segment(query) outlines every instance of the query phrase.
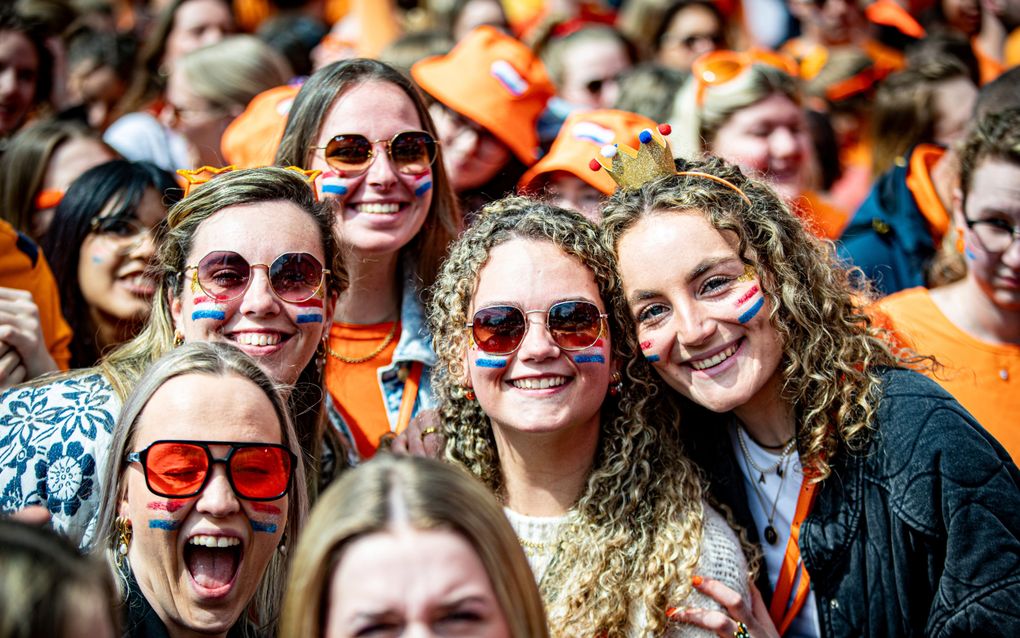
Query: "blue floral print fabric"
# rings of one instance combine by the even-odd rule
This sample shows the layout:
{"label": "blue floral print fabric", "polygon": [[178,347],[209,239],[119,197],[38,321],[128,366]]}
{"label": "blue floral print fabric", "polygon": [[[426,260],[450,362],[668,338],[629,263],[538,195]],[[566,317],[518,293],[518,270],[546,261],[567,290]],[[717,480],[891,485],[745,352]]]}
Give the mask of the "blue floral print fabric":
{"label": "blue floral print fabric", "polygon": [[0,396],[0,510],[9,513],[30,505],[44,505],[52,515],[52,527],[83,547],[88,545],[100,501],[100,479],[114,426],[121,409],[121,401],[103,375],[94,372],[63,377],[46,384],[14,387]]}

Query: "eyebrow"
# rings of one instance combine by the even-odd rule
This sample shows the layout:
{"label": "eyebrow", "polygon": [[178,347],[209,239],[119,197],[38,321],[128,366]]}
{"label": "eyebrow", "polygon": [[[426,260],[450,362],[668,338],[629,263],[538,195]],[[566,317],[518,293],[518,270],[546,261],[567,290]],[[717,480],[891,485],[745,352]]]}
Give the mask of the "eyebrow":
{"label": "eyebrow", "polygon": [[[690,284],[707,272],[720,265],[734,260],[735,256],[730,255],[708,258],[699,263],[686,277],[684,281],[685,284]],[[651,290],[639,290],[633,292],[630,296],[631,302],[639,302],[660,296],[661,293]]]}

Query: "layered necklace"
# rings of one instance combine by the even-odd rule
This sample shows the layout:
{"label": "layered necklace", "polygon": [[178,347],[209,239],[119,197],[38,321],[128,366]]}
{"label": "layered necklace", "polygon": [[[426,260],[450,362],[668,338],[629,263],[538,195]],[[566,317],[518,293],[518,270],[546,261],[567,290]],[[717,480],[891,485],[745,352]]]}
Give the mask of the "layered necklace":
{"label": "layered necklace", "polygon": [[[755,463],[746,444],[743,427],[737,426],[737,437],[741,451],[749,471],[753,470],[759,474],[758,480],[751,481],[755,493],[768,522],[763,532],[763,537],[770,545],[774,545],[778,539],[778,534],[773,524],[778,503],[787,471],[787,466],[795,447],[796,436],[792,437],[783,447],[776,462],[769,466],[764,468]],[[780,482],[770,508],[768,501],[759,484],[764,485],[766,481],[765,476],[774,472],[778,475]]]}

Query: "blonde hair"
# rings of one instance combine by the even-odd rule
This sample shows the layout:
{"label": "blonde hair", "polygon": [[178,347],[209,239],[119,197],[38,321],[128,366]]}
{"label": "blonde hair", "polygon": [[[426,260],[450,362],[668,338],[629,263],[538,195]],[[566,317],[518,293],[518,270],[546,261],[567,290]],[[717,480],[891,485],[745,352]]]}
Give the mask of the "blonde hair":
{"label": "blonde hair", "polygon": [[175,62],[174,73],[183,73],[190,87],[200,96],[214,105],[230,112],[240,113],[255,96],[264,91],[285,84],[291,78],[291,72],[285,59],[271,47],[255,36],[245,35],[235,35],[188,53]]}
{"label": "blonde hair", "polygon": [[675,410],[653,411],[647,408],[658,390],[649,370],[632,364],[639,350],[633,332],[625,329],[620,307],[612,302],[623,295],[611,253],[600,240],[596,226],[578,214],[523,197],[509,197],[486,206],[472,226],[454,244],[435,286],[429,317],[439,361],[434,379],[449,459],[470,471],[500,496],[503,490],[499,459],[490,423],[477,401],[466,399],[462,382],[467,376],[464,359],[469,343],[467,316],[479,273],[494,247],[518,238],[552,243],[592,272],[607,312],[613,359],[626,363],[621,371],[622,388],[618,398],[604,402],[600,415],[600,437],[592,469],[583,491],[574,507],[577,513],[561,533],[562,544],[555,563],[542,581],[543,596],[549,605],[552,634],[564,636],[601,634],[609,637],[631,635],[639,630],[631,624],[630,611],[638,603],[647,611],[642,630],[655,636],[666,632],[666,608],[691,593],[689,578],[699,560],[704,515],[701,484],[695,466],[684,456],[676,436]]}
{"label": "blonde hair", "polygon": [[[255,384],[270,401],[281,430],[281,442],[299,459],[295,466],[289,497],[288,517],[284,529],[283,539],[297,539],[309,507],[301,448],[286,405],[278,391],[278,387],[251,358],[230,344],[197,342],[176,348],[155,362],[138,382],[125,402],[110,442],[109,461],[104,472],[102,496],[96,525],[95,550],[105,550],[106,557],[125,590],[130,566],[126,561],[121,568],[116,567],[114,558],[118,543],[115,527],[115,519],[119,501],[124,495],[125,485],[122,479],[126,469],[123,459],[132,448],[139,420],[149,401],[164,384],[172,379],[189,375],[216,377],[240,377]],[[287,567],[283,553],[274,551],[245,615],[263,628],[273,628],[277,621]],[[224,396],[223,401],[231,401],[230,396]]]}
{"label": "blonde hair", "polygon": [[413,528],[425,530],[451,530],[471,544],[485,568],[513,638],[546,638],[548,634],[541,598],[524,554],[500,507],[484,487],[462,471],[433,460],[409,457],[400,458],[382,454],[371,461],[348,472],[322,494],[313,511],[296,551],[287,589],[280,635],[285,638],[313,638],[322,636],[330,599],[330,577],[341,561],[344,549],[356,539],[389,529],[397,516]]}
{"label": "blonde hair", "polygon": [[[874,330],[854,299],[848,272],[836,260],[830,245],[812,236],[770,187],[759,181],[744,177],[738,168],[714,159],[676,163],[679,171],[701,171],[730,181],[751,201],[750,206],[735,189],[697,175],[673,175],[645,183],[638,189],[617,191],[604,208],[603,235],[615,250],[621,237],[641,218],[675,214],[701,214],[718,230],[731,232],[738,238],[740,255],[757,271],[764,292],[773,308],[770,320],[784,343],[779,371],[782,376],[782,398],[792,406],[797,424],[798,447],[805,470],[821,481],[830,474],[829,461],[841,444],[859,450],[865,443],[875,415],[880,394],[879,368],[894,367],[910,362],[893,353],[886,340]],[[691,412],[689,400],[668,391],[658,398],[658,403],[679,405],[682,411]],[[631,333],[637,332],[622,296],[615,299]],[[649,363],[639,359],[633,365],[650,369]],[[682,430],[694,425],[682,424]]]}

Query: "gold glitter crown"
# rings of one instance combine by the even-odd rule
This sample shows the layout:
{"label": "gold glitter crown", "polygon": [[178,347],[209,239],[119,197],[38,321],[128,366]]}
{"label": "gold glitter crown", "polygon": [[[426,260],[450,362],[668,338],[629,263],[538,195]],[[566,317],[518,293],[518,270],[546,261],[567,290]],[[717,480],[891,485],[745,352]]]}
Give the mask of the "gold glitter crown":
{"label": "gold glitter crown", "polygon": [[661,124],[655,129],[643,129],[639,135],[639,148],[635,149],[626,145],[614,144],[603,146],[598,157],[592,159],[589,166],[594,172],[604,168],[622,189],[630,189],[639,187],[646,182],[667,175],[674,175],[676,171],[671,151],[665,138],[671,131],[669,124]]}

